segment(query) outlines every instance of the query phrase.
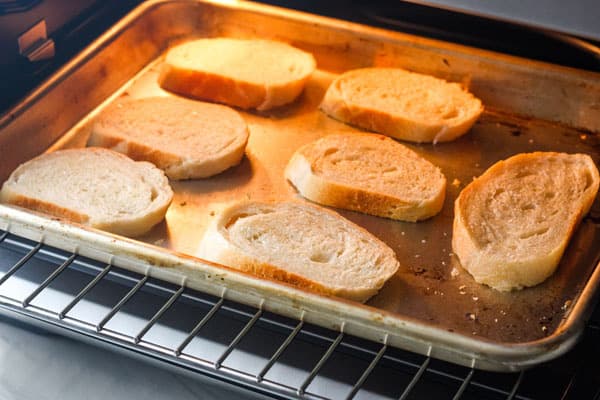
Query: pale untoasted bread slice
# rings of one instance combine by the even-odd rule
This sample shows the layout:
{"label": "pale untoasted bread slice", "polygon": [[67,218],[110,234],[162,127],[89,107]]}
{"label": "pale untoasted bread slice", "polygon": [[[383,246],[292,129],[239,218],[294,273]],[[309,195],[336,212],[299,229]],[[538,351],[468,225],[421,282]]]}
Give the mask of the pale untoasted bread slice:
{"label": "pale untoasted bread slice", "polygon": [[430,76],[395,68],[366,68],[348,71],[336,78],[328,89],[320,107],[328,115],[343,122],[403,140],[415,142],[444,142],[453,140],[467,132],[475,122],[483,110],[482,102],[456,83],[452,83]]}
{"label": "pale untoasted bread slice", "polygon": [[148,162],[136,162],[121,154],[107,149],[97,148],[63,150],[41,155],[19,166],[3,185],[0,194],[0,202],[16,205],[63,218],[92,227],[127,236],[138,236],[148,231],[163,219],[173,196],[168,180],[162,171]]}
{"label": "pale untoasted bread slice", "polygon": [[164,171],[169,178],[178,180],[210,177],[238,164],[243,157],[248,136],[246,123],[237,111],[225,106],[169,96],[119,100],[101,113],[94,122],[88,145],[108,148],[125,154],[135,160],[151,162]]}
{"label": "pale untoasted bread slice", "polygon": [[266,110],[292,102],[302,91],[306,82],[316,67],[314,57],[308,53],[284,43],[274,41],[254,39],[209,38],[190,41],[174,47],[167,52],[159,80],[162,88],[185,96],[227,104],[246,109]]}
{"label": "pale untoasted bread slice", "polygon": [[414,221],[425,219],[437,214],[442,208],[445,197],[446,179],[438,168],[405,146],[383,135],[354,133],[330,134],[302,147],[293,155],[285,171],[286,178],[297,188],[301,195],[317,203],[399,220]]}
{"label": "pale untoasted bread slice", "polygon": [[493,165],[485,173],[465,187],[455,202],[455,215],[453,231],[453,248],[462,265],[479,282],[501,291],[507,291],[535,285],[540,283],[553,274],[576,227],[591,206],[598,190],[600,180],[597,168],[588,155],[544,152],[517,155]]}
{"label": "pale untoasted bread slice", "polygon": [[396,271],[399,266],[394,253],[388,246],[363,229],[331,211],[304,203],[262,203],[251,202],[236,204],[226,209],[217,216],[202,241],[198,255],[202,258],[260,276],[285,282],[323,294],[338,296],[362,302],[373,296]]}

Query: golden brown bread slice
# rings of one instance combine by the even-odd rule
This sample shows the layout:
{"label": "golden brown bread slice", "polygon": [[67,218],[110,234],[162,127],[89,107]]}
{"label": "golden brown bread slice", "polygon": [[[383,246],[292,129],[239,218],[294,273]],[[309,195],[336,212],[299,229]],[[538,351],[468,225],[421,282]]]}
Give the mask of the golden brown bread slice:
{"label": "golden brown bread slice", "polygon": [[264,277],[282,281],[323,294],[343,297],[362,302],[373,296],[396,271],[399,266],[394,253],[388,246],[363,229],[335,213],[317,206],[299,202],[273,203],[248,202],[236,204],[225,209],[217,216],[203,238],[198,254],[202,258]]}
{"label": "golden brown bread slice", "polygon": [[365,68],[348,71],[336,78],[328,88],[320,107],[328,115],[343,122],[403,140],[415,142],[444,142],[453,140],[467,132],[475,122],[483,110],[482,102],[456,83],[450,83],[441,79],[396,68]]}
{"label": "golden brown bread slice", "polygon": [[445,196],[446,179],[438,168],[405,146],[383,135],[360,133],[343,133],[329,135],[308,144],[297,150],[290,160],[284,174],[305,198],[321,204],[399,220],[414,221],[425,219],[437,214],[442,208]]}
{"label": "golden brown bread slice", "polygon": [[88,145],[108,148],[125,154],[135,160],[151,162],[164,171],[169,178],[178,180],[210,177],[238,164],[243,157],[248,137],[248,130],[245,122],[238,112],[226,106],[169,96],[137,99],[120,99],[101,113],[94,122]]}
{"label": "golden brown bread slice", "polygon": [[246,109],[266,110],[292,102],[302,91],[306,82],[316,67],[316,63],[312,55],[282,42],[256,39],[209,38],[190,41],[174,47],[167,52],[159,79],[159,83],[162,88],[185,96],[227,104]]}
{"label": "golden brown bread slice", "polygon": [[455,214],[453,232],[453,248],[462,265],[477,281],[502,291],[508,291],[538,284],[553,274],[574,231],[585,214],[589,211],[598,190],[600,180],[597,168],[589,155],[546,152],[537,152],[517,155],[493,165],[482,175],[465,187],[455,202]]}
{"label": "golden brown bread slice", "polygon": [[96,228],[127,236],[137,236],[146,232],[163,219],[174,194],[163,172],[149,162],[136,162],[119,153],[104,148],[86,148],[63,150],[41,155],[19,166],[3,185],[0,191],[0,202],[16,205],[67,219]]}

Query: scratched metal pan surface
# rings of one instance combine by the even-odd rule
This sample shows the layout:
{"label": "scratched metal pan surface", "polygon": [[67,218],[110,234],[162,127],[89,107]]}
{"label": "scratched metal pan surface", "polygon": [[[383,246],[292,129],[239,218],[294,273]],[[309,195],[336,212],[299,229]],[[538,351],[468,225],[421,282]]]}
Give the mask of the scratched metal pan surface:
{"label": "scratched metal pan surface", "polygon": [[[493,370],[518,370],[558,356],[574,344],[597,297],[600,272],[600,203],[598,199],[575,233],[555,275],[536,287],[504,294],[475,283],[451,253],[453,202],[465,185],[497,161],[522,152],[545,150],[588,153],[600,164],[600,75],[369,27],[251,3],[170,1],[146,2],[113,27],[0,120],[0,177],[3,181],[18,164],[42,152],[85,145],[94,116],[118,97],[169,96],[156,85],[164,51],[174,44],[196,37],[259,37],[284,41],[315,54],[319,68],[296,103],[269,112],[242,112],[251,134],[242,164],[210,179],[171,182],[176,195],[164,221],[143,237],[132,240],[0,205],[0,228],[171,281],[184,282],[191,287],[318,324],[457,363]],[[328,133],[355,130],[320,113],[317,107],[327,87],[336,74],[349,69],[374,65],[400,67],[464,83],[485,103],[486,111],[468,134],[454,142],[435,145],[406,144],[442,169],[449,183],[444,209],[438,216],[419,223],[405,223],[337,209],[340,214],[370,231],[394,249],[402,266],[396,275],[365,305],[312,294],[281,283],[262,280],[193,257],[208,223],[222,205],[241,199],[266,200],[300,199],[295,190],[283,177],[283,170],[291,154],[300,146]]]}

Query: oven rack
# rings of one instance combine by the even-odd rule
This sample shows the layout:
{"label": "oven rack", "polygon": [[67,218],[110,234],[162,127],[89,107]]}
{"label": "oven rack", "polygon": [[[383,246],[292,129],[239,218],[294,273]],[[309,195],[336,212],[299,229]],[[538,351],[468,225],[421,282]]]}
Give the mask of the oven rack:
{"label": "oven rack", "polygon": [[521,373],[492,373],[452,364],[319,327],[172,284],[32,241],[0,230],[0,312],[46,328],[58,328],[59,332],[105,344],[130,354],[137,354],[253,391],[279,398],[336,399],[368,398],[381,399],[401,398],[504,399],[600,398],[600,368],[598,363],[600,338],[599,307],[587,328],[581,343],[559,361],[549,363]]}

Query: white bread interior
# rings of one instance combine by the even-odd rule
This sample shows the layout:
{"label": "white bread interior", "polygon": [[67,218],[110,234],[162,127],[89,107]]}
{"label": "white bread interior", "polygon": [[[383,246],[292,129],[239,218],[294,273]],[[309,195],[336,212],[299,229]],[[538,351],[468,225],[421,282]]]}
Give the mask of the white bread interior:
{"label": "white bread interior", "polygon": [[363,133],[341,133],[328,135],[298,149],[291,158],[285,170],[285,176],[305,198],[324,205],[347,209],[388,218],[407,221],[418,221],[434,216],[441,210],[445,199],[446,178],[438,168],[407,147],[383,135]]}
{"label": "white bread interior", "polygon": [[88,145],[108,148],[123,153],[135,160],[151,162],[164,171],[170,179],[178,180],[210,177],[238,164],[243,157],[248,138],[248,130],[245,122],[238,112],[226,106],[169,96],[137,99],[121,99],[104,110],[94,121]]}
{"label": "white bread interior", "polygon": [[453,249],[463,267],[478,281],[502,292],[537,285],[553,274],[576,227],[591,206],[598,190],[600,180],[598,171],[589,155],[546,152],[536,152],[517,155],[497,163],[463,189],[455,203],[455,215],[453,229]]}
{"label": "white bread interior", "polygon": [[466,133],[472,126],[483,111],[482,103],[460,85],[430,76],[411,72],[397,68],[374,68],[353,69],[337,77],[328,88],[320,106],[321,110],[332,117],[346,123],[406,141],[435,143],[451,141]]}
{"label": "white bread interior", "polygon": [[399,266],[394,253],[388,246],[365,230],[333,212],[317,206],[298,202],[274,203],[243,202],[230,206],[217,215],[204,236],[198,252],[199,257],[263,277],[283,281],[321,294],[337,296],[361,302],[376,294],[386,281],[395,273]]}
{"label": "white bread interior", "polygon": [[281,42],[261,39],[206,38],[190,41],[171,48],[166,54],[158,84],[164,89],[189,97],[222,103],[246,109],[266,110],[292,102],[300,95],[308,79],[316,68],[316,62],[311,54]]}
{"label": "white bread interior", "polygon": [[0,191],[0,202],[16,205],[55,216],[103,230],[126,236],[137,236],[147,232],[156,224],[162,221],[174,194],[164,173],[148,162],[136,162],[119,153],[104,148],[85,148],[62,150],[41,155],[19,166],[3,185]]}

